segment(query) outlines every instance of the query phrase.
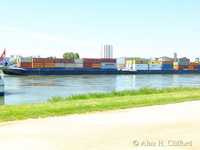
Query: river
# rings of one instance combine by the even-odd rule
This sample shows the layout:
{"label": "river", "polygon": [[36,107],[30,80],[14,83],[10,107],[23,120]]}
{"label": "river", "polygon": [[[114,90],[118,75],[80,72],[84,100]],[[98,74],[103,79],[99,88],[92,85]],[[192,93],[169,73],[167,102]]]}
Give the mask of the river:
{"label": "river", "polygon": [[12,76],[0,74],[3,80],[5,85],[5,96],[0,98],[0,105],[13,105],[29,103],[38,103],[47,102],[47,99],[56,96],[68,96],[72,94],[79,94],[92,92],[100,92],[100,93],[112,91],[112,90],[121,91],[127,89],[137,89],[151,85],[151,87],[162,88],[166,87],[187,86],[196,86],[194,87],[200,86],[200,75],[193,74],[177,75],[90,75],[58,76]]}

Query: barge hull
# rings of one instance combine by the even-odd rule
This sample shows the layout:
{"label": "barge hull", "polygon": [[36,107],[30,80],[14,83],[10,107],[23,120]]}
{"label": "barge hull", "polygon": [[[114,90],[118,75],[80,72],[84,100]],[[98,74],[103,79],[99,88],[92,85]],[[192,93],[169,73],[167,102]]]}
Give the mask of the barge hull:
{"label": "barge hull", "polygon": [[134,74],[200,74],[200,70],[136,70],[138,71],[134,71]]}
{"label": "barge hull", "polygon": [[7,70],[3,70],[4,74],[15,75],[22,75],[26,76],[33,75],[115,75],[128,74],[131,72],[127,71],[119,71],[116,69],[29,69],[21,70],[9,69],[5,69]]}
{"label": "barge hull", "polygon": [[6,69],[2,71],[5,73],[3,74],[16,75],[21,75],[25,76],[34,75],[132,75],[130,74],[134,75],[150,74],[200,74],[200,70],[145,70],[129,71],[125,71],[114,69],[20,69]]}

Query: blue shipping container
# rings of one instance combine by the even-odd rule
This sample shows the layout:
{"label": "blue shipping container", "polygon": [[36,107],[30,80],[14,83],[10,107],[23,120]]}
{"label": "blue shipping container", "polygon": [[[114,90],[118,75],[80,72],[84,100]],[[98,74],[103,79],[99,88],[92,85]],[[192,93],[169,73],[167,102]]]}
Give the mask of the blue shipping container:
{"label": "blue shipping container", "polygon": [[173,65],[162,65],[162,70],[164,70],[173,69]]}

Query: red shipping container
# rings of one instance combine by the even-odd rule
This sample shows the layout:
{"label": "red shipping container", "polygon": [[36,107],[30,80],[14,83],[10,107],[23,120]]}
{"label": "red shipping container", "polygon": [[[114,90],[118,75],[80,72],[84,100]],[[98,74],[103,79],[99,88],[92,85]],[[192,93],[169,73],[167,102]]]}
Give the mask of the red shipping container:
{"label": "red shipping container", "polygon": [[66,60],[67,59],[57,58],[55,59],[55,63],[66,63],[65,59]]}
{"label": "red shipping container", "polygon": [[102,57],[101,62],[112,62],[116,63],[116,59],[107,59],[103,58]]}
{"label": "red shipping container", "polygon": [[66,59],[66,63],[74,63],[74,59]]}
{"label": "red shipping container", "polygon": [[160,64],[165,65],[173,65],[173,61],[160,61]]}
{"label": "red shipping container", "polygon": [[93,64],[97,63],[96,64],[101,62],[100,59],[83,59],[83,63],[88,64],[92,64],[95,63]]}
{"label": "red shipping container", "polygon": [[90,63],[84,63],[83,66],[85,68],[92,68],[93,65]]}
{"label": "red shipping container", "polygon": [[54,63],[54,59],[52,58],[32,58],[32,62],[35,63]]}
{"label": "red shipping container", "polygon": [[189,65],[192,66],[198,66],[198,63],[193,62],[189,62]]}
{"label": "red shipping container", "polygon": [[55,63],[74,63],[74,59],[67,59],[57,58],[56,60],[55,58]]}
{"label": "red shipping container", "polygon": [[20,62],[22,63],[18,63],[17,66],[23,68],[32,68],[32,63],[30,62]]}
{"label": "red shipping container", "polygon": [[181,70],[188,69],[188,66],[176,65],[174,67],[175,70]]}

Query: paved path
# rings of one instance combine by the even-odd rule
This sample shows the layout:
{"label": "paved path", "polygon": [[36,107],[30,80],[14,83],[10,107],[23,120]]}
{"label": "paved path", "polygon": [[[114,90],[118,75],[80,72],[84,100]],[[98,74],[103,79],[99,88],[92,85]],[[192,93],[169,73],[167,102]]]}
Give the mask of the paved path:
{"label": "paved path", "polygon": [[104,112],[85,114],[65,116],[63,117],[53,117],[38,119],[28,119],[28,120],[0,123],[0,150],[127,150],[138,149],[157,150],[155,149],[164,150],[168,149],[171,150],[200,150],[200,101],[195,101],[193,102],[187,102],[176,104],[146,107]]}

